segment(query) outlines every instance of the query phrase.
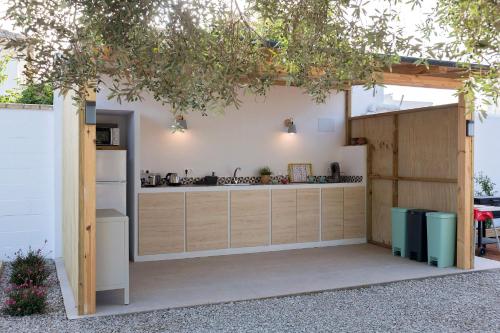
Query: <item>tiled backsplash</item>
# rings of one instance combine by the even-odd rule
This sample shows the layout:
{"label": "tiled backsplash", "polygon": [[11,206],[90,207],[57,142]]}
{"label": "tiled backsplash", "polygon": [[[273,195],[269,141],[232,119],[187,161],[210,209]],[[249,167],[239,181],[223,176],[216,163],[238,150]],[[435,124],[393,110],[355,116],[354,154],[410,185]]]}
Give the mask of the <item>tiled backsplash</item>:
{"label": "tiled backsplash", "polygon": [[[340,183],[359,183],[363,181],[363,176],[340,176]],[[238,183],[246,183],[255,184],[260,183],[260,177],[236,177]],[[193,184],[201,180],[203,178],[193,177],[184,177],[180,179],[182,184],[187,185]],[[331,176],[314,176],[314,183],[320,183],[322,178],[324,180],[323,182],[329,183],[333,182]],[[218,184],[228,184],[234,181],[233,177],[218,177]],[[287,178],[287,176],[271,176],[271,183],[281,183],[283,178]]]}

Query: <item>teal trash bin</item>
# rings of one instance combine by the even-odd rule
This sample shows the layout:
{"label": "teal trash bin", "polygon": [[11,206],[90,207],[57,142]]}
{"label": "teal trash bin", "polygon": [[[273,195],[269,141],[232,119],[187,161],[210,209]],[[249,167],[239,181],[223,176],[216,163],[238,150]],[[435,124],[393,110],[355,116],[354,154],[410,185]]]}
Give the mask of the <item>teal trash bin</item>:
{"label": "teal trash bin", "polygon": [[407,213],[408,209],[404,208],[396,207],[391,208],[392,238],[392,252],[394,256],[408,257],[406,234],[407,232]]}
{"label": "teal trash bin", "polygon": [[427,218],[428,259],[428,265],[434,265],[441,268],[447,267],[451,267],[455,265],[456,243],[456,214],[452,213],[438,212],[430,212],[426,214]]}

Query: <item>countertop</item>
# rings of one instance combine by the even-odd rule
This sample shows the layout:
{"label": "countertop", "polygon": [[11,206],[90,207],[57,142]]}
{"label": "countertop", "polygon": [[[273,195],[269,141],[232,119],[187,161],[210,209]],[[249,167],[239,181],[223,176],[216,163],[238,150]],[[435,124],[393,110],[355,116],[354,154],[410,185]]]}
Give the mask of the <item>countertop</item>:
{"label": "countertop", "polygon": [[301,183],[279,184],[270,184],[266,185],[262,184],[253,184],[233,186],[221,185],[210,186],[204,185],[192,185],[170,186],[165,185],[154,187],[141,187],[138,192],[141,193],[153,193],[176,192],[188,192],[211,191],[224,191],[247,190],[259,190],[282,189],[292,189],[315,188],[332,188],[355,187],[364,187],[366,183],[362,182],[355,183],[352,182],[348,183]]}

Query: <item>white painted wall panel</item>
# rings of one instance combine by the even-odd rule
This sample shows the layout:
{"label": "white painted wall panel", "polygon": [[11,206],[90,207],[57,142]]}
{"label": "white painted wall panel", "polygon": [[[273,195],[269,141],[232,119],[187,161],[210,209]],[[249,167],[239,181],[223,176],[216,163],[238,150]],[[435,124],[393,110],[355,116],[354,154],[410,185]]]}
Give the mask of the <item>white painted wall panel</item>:
{"label": "white painted wall panel", "polygon": [[[270,94],[266,98],[249,95],[241,95],[242,103],[240,109],[228,108],[223,115],[210,115],[204,118],[198,113],[191,113],[187,115],[188,130],[184,133],[172,133],[170,126],[173,121],[168,105],[161,105],[145,93],[141,102],[119,104],[106,98],[109,91],[103,87],[97,97],[97,108],[101,110],[127,110],[139,113],[141,126],[140,153],[141,169],[153,172],[176,172],[183,176],[184,169],[193,169],[193,176],[205,176],[214,171],[219,176],[231,176],[235,167],[241,167],[240,176],[256,176],[259,168],[267,165],[276,173],[286,173],[288,163],[312,162],[314,174],[329,174],[329,164],[333,161],[338,161],[342,158],[340,150],[344,142],[344,93],[332,94],[325,104],[316,104],[300,88],[275,86],[271,88]],[[331,119],[334,124],[334,132],[318,132],[318,119]],[[287,117],[293,117],[297,127],[297,135],[286,134],[283,122]]]}
{"label": "white painted wall panel", "polygon": [[482,171],[485,175],[489,176],[496,185],[495,188],[496,194],[494,195],[500,196],[500,132],[500,113],[492,113],[487,118],[482,121],[476,118],[475,125],[474,152],[474,170],[476,174]]}
{"label": "white painted wall panel", "polygon": [[[26,249],[30,246],[37,248],[43,246],[45,251],[51,258],[55,256],[55,245],[56,239],[54,217],[54,113],[49,110],[1,109],[0,110],[0,259],[10,258],[17,249]],[[48,243],[44,246],[45,239]]]}

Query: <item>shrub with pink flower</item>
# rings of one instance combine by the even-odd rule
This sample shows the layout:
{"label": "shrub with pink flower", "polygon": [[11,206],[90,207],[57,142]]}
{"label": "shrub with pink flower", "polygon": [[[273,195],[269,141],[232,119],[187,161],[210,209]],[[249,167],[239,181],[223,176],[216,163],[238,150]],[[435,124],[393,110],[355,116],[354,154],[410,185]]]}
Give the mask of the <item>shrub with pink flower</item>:
{"label": "shrub with pink flower", "polygon": [[14,316],[24,316],[44,312],[47,305],[46,301],[47,293],[45,287],[35,285],[30,282],[26,282],[20,285],[11,285],[7,290],[8,297],[5,302],[4,313]]}
{"label": "shrub with pink flower", "polygon": [[20,285],[27,282],[36,285],[43,285],[50,274],[47,268],[46,261],[41,249],[35,250],[30,247],[28,251],[25,253],[21,250],[15,253],[15,257],[11,264],[12,270],[10,278],[10,282],[17,285]]}

